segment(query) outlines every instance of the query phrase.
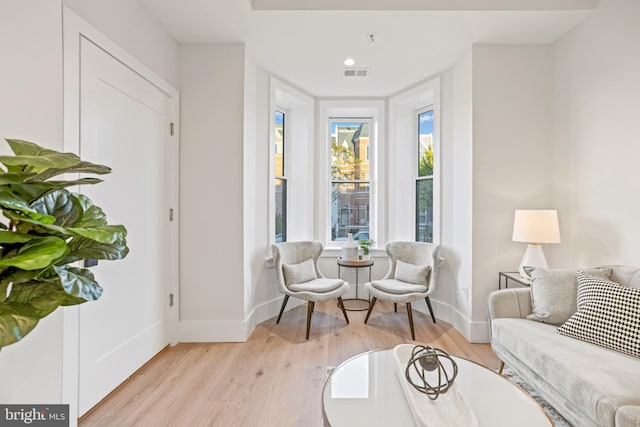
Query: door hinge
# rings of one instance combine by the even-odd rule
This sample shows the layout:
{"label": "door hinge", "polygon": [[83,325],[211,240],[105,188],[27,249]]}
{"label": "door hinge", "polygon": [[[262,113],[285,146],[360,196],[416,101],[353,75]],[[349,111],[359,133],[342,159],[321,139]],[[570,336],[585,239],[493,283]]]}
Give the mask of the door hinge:
{"label": "door hinge", "polygon": [[174,123],[170,123],[170,135],[173,136],[174,136]]}
{"label": "door hinge", "polygon": [[174,220],[174,209],[172,208],[170,208],[169,216],[169,220],[172,221]]}
{"label": "door hinge", "polygon": [[172,307],[174,306],[174,294],[172,293],[170,293],[169,298],[169,306]]}

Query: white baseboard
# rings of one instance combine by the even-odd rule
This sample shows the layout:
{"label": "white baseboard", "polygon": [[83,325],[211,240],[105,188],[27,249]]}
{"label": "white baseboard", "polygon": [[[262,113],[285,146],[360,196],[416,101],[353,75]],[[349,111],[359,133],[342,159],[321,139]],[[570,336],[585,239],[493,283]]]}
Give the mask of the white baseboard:
{"label": "white baseboard", "polygon": [[[180,321],[178,326],[179,342],[246,342],[255,329],[256,325],[278,315],[284,296],[281,296],[272,300],[262,303],[255,307],[246,319],[242,321],[222,320]],[[456,308],[434,299],[430,299],[437,318],[449,323],[465,337],[470,343],[486,343],[490,342],[488,321],[473,322]],[[425,302],[412,304],[413,309],[430,316]],[[305,302],[296,298],[290,298],[287,307],[287,311]]]}
{"label": "white baseboard", "polygon": [[[462,313],[456,308],[450,305],[434,299],[431,299],[432,306],[437,319],[440,319],[451,324],[457,330],[471,343],[490,343],[489,326],[487,321],[478,322],[474,322]],[[430,316],[426,303],[419,304],[412,304],[412,308],[416,310],[424,313]]]}
{"label": "white baseboard", "polygon": [[246,321],[220,320],[201,320],[189,321],[181,320],[178,324],[178,330],[179,342],[244,342],[247,340],[246,331]]}
{"label": "white baseboard", "polygon": [[[278,315],[284,296],[281,296],[272,300],[262,303],[255,307],[246,319],[241,321],[225,320],[210,320],[190,321],[180,320],[178,326],[178,330],[179,342],[246,342],[251,334],[255,329],[256,325],[266,320]],[[295,308],[303,302],[295,298],[290,298],[287,307],[287,311]]]}

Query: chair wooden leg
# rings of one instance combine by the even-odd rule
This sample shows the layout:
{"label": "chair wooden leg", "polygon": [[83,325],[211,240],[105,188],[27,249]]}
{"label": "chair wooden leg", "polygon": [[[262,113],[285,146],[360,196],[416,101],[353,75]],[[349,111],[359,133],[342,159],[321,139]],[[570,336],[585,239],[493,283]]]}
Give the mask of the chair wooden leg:
{"label": "chair wooden leg", "polygon": [[503,370],[505,365],[503,361],[501,361],[498,369],[498,374],[502,375]]}
{"label": "chair wooden leg", "polygon": [[309,301],[308,304],[307,322],[306,331],[306,338],[308,341],[309,337],[310,329],[312,315],[314,310],[314,304],[316,304],[312,301]]}
{"label": "chair wooden leg", "polygon": [[341,309],[347,324],[349,324],[349,321],[344,304],[342,297],[338,297],[338,305]]}
{"label": "chair wooden leg", "polygon": [[425,297],[426,302],[430,313],[432,318],[433,322],[436,323],[436,319],[434,315],[434,314],[430,300],[429,296]]}
{"label": "chair wooden leg", "polygon": [[279,322],[281,318],[289,298],[289,295],[285,295],[284,298],[278,318],[276,323],[279,324]]}
{"label": "chair wooden leg", "polygon": [[408,318],[410,326],[412,340],[415,340],[414,326],[412,313],[411,304],[412,303],[406,303],[407,311]]}
{"label": "chair wooden leg", "polygon": [[377,300],[377,298],[376,297],[372,297],[367,314],[365,318],[364,323],[366,324],[368,320],[374,306]]}
{"label": "chair wooden leg", "polygon": [[394,303],[394,312],[398,313],[397,312],[397,303]]}

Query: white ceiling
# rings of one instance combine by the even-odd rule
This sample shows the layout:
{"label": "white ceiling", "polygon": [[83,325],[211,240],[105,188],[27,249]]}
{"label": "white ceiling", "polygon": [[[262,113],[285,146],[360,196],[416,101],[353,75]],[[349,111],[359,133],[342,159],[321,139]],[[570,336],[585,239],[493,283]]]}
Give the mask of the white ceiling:
{"label": "white ceiling", "polygon": [[[256,11],[249,0],[139,0],[160,23],[181,43],[245,43],[249,53],[259,66],[315,96],[374,97],[391,95],[451,66],[474,43],[497,43],[538,44],[552,43],[591,13],[595,0],[332,0],[254,0]],[[365,78],[345,78],[343,60],[349,56],[356,60],[355,68],[369,68],[369,76]],[[354,10],[317,10],[321,4],[331,4]],[[456,6],[456,10],[441,10],[447,2]],[[400,10],[379,10],[390,5]],[[375,42],[369,42],[368,34],[374,34]],[[359,10],[368,5],[378,10]],[[549,9],[540,10],[541,4]]]}

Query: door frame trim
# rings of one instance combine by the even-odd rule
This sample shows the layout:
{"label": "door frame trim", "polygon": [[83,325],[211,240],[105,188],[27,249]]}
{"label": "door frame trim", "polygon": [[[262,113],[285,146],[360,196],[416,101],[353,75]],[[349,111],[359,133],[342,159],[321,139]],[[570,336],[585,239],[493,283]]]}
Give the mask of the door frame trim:
{"label": "door frame trim", "polygon": [[[174,124],[173,136],[169,132],[169,123],[167,123],[167,152],[169,179],[168,197],[170,205],[173,209],[173,221],[167,223],[170,231],[168,254],[170,260],[169,267],[168,292],[174,295],[173,307],[169,307],[169,297],[165,306],[166,333],[171,346],[176,345],[178,337],[177,330],[179,318],[179,223],[180,219],[179,200],[179,136],[180,132],[179,115],[180,95],[179,91],[138,60],[80,17],[63,4],[62,9],[63,48],[63,118],[64,124],[63,147],[66,152],[80,153],[80,39],[84,38],[90,41],[117,60],[165,93],[169,99],[168,114],[169,122]],[[63,317],[62,403],[70,404],[70,426],[76,426],[79,413],[79,306],[64,307]],[[169,211],[166,216],[169,222]]]}

